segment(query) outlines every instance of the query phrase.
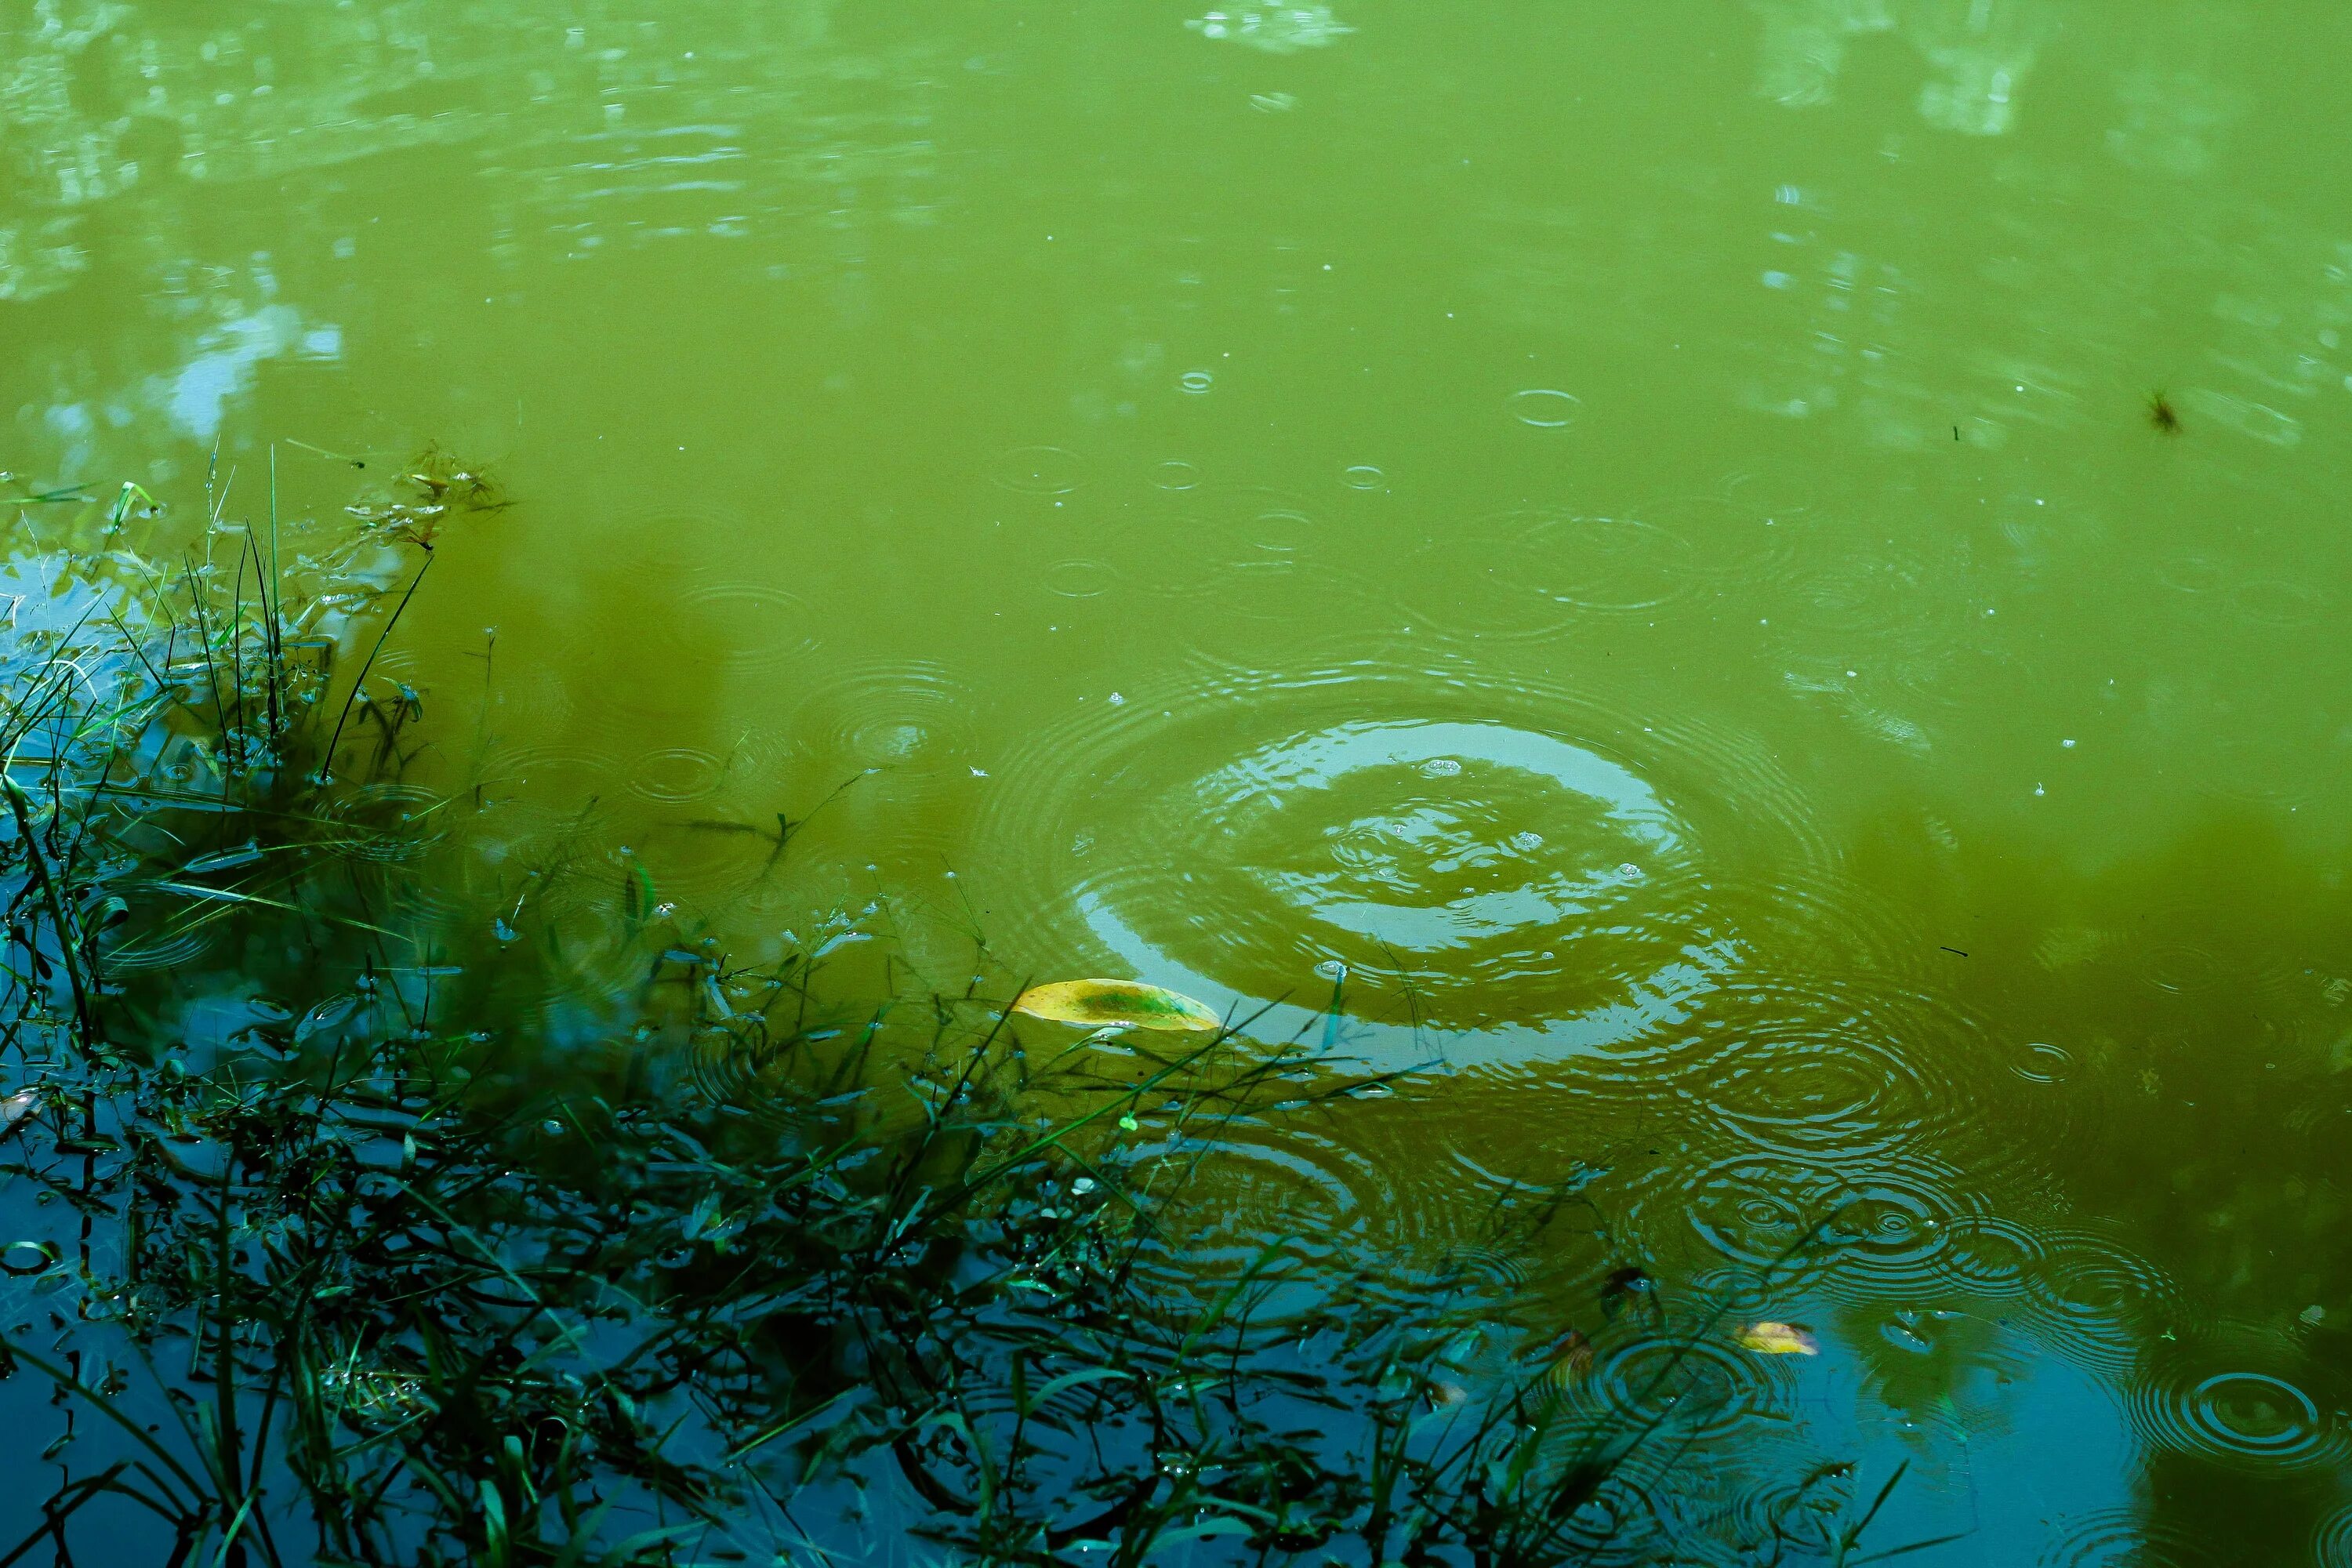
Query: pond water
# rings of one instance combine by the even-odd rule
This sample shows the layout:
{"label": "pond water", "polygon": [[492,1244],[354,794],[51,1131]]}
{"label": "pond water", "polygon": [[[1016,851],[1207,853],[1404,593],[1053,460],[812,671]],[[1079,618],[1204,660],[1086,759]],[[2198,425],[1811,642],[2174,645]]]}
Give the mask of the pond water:
{"label": "pond water", "polygon": [[[2306,0],[2244,9],[2187,0],[1753,0],[1745,6],[1161,4],[216,4],[0,0],[0,464],[30,486],[130,479],[188,506],[214,451],[250,495],[275,441],[288,510],[331,510],[431,443],[488,469],[514,505],[453,523],[379,668],[422,697],[436,781],[467,786],[488,835],[594,805],[667,900],[736,945],[881,937],[904,974],[961,991],[982,939],[992,973],[1136,975],[1255,1014],[1273,1035],[1327,1026],[1334,1053],[1416,1072],[1403,1092],[1300,1121],[1267,1149],[1332,1237],[1465,1235],[1503,1185],[1606,1168],[1587,1192],[1615,1256],[1695,1289],[1774,1258],[1826,1216],[1843,1244],[1768,1301],[1821,1336],[1818,1358],[1725,1358],[1717,1435],[1906,1478],[1890,1507],[1927,1564],[2352,1563],[2352,214],[2338,158],[2352,12]],[[788,879],[738,831],[802,817]]]}

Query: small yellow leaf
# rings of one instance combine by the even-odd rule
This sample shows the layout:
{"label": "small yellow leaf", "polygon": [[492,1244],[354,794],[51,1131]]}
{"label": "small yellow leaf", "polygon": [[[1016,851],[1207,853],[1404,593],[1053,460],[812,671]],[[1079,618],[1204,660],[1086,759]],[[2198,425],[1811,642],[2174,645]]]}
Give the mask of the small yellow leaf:
{"label": "small yellow leaf", "polygon": [[1759,1321],[1742,1328],[1736,1334],[1737,1341],[1742,1347],[1761,1354],[1818,1354],[1818,1345],[1813,1334],[1793,1325],[1773,1321]]}
{"label": "small yellow leaf", "polygon": [[1116,1026],[1157,1030],[1213,1030],[1221,1026],[1220,1016],[1204,1004],[1166,989],[1137,982],[1110,979],[1087,979],[1050,984],[1028,989],[1015,1001],[1013,1010],[1046,1020],[1096,1027]]}

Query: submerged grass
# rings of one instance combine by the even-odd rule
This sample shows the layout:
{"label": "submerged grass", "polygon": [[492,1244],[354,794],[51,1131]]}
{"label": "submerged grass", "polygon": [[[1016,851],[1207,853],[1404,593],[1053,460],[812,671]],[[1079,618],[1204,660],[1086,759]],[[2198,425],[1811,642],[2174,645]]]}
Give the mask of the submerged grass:
{"label": "submerged grass", "polygon": [[[26,498],[79,519],[12,565],[23,593],[0,659],[0,877],[8,948],[0,990],[8,1284],[0,1340],[11,1497],[0,1562],[558,1564],[754,1562],[1548,1563],[1659,1561],[1725,1542],[1723,1517],[1681,1464],[1697,1431],[1671,1353],[1624,1410],[1583,1385],[1594,1344],[1467,1255],[1349,1257],[1346,1242],[1234,1213],[1215,1174],[1227,1132],[1269,1110],[1364,1091],[1318,1042],[1262,1043],[1245,1020],[1172,1047],[1112,1034],[1024,1038],[1005,1005],[968,991],[851,1007],[810,952],[751,965],[661,936],[641,869],[622,871],[615,986],[573,987],[583,958],[521,900],[476,923],[499,938],[449,952],[448,922],[419,900],[447,813],[401,776],[415,697],[373,674],[446,521],[499,501],[486,480],[431,456],[394,493],[302,538],[289,571],[273,489],[266,530],[230,521],[231,476],[214,476],[194,548],[167,572],[123,542],[153,503],[132,486],[105,509],[74,490]],[[1580,1201],[1575,1182],[1507,1194],[1489,1215],[1479,1255],[1521,1249]],[[1875,1504],[1835,1541],[1853,1564]],[[1633,1314],[1602,1334],[1658,1331]]]}

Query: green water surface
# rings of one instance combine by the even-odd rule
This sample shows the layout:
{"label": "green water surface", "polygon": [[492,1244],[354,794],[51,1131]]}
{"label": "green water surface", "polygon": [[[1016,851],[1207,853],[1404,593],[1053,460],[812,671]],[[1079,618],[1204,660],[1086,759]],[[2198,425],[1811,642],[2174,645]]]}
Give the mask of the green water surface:
{"label": "green water surface", "polygon": [[[0,0],[0,463],[27,486],[131,479],[192,508],[212,452],[251,496],[276,440],[289,510],[332,509],[433,442],[492,473],[513,506],[453,522],[379,670],[423,700],[433,783],[467,789],[487,843],[593,806],[684,921],[748,951],[830,934],[954,991],[971,975],[1136,975],[1308,1030],[1341,987],[1335,1052],[1427,1071],[1407,1092],[1262,1132],[1266,1203],[1325,1242],[1453,1235],[1502,1186],[1605,1165],[1589,1194],[1611,1256],[1696,1289],[1771,1259],[1828,1214],[1841,1245],[1748,1306],[1818,1332],[1818,1358],[1719,1353],[1714,1436],[1904,1479],[1882,1541],[1960,1537],[1907,1560],[1932,1564],[2352,1563],[2352,897],[2347,897],[2352,311],[2352,12],[2315,0],[1752,0],[1752,4],[1065,2]],[[814,812],[783,879],[745,833]],[[1784,1520],[1786,1561],[1823,1555]]]}

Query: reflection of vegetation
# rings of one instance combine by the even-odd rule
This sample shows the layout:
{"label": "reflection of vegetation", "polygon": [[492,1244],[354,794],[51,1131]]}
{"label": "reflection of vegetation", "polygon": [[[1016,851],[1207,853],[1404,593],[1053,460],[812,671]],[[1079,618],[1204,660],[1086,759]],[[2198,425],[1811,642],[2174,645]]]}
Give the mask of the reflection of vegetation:
{"label": "reflection of vegetation", "polygon": [[[1126,1563],[1180,1542],[1223,1558],[1536,1563],[1588,1560],[1683,1530],[1655,1486],[1691,1440],[1673,1343],[1613,1403],[1585,1389],[1596,1345],[1460,1258],[1342,1259],[1246,1207],[1220,1165],[1220,1132],[1261,1112],[1371,1087],[1223,1029],[1162,1050],[1097,1034],[1047,1051],[973,994],[845,1019],[803,953],[755,968],[676,933],[625,870],[614,944],[590,955],[525,910],[452,912],[425,900],[446,806],[400,778],[415,700],[335,655],[383,645],[420,571],[417,506],[468,491],[454,464],[426,465],[348,532],[235,525],[216,492],[184,568],[166,574],[121,547],[127,509],[82,508],[80,543],[109,542],[115,574],[63,579],[20,613],[5,653],[6,1132],[13,1174],[7,1370],[54,1388],[60,1479],[14,1548],[146,1542],[153,1562],[620,1563],[880,1551],[912,1531],[975,1561],[1053,1563],[1089,1547]],[[1496,1208],[1477,1257],[1492,1259],[1546,1226],[1568,1194],[1514,1191]],[[1606,1349],[1655,1331],[1628,1313]]]}

